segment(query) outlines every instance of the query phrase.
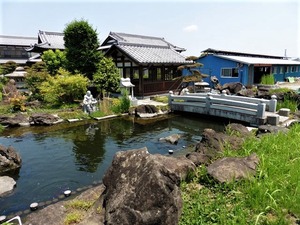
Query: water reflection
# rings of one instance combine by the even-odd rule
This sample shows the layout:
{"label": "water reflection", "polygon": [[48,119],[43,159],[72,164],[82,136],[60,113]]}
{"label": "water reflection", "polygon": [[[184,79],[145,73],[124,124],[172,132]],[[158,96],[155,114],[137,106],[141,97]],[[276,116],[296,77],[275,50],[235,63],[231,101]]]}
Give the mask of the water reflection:
{"label": "water reflection", "polygon": [[[17,186],[13,193],[9,196],[4,198],[0,198],[0,214],[7,214],[22,210],[28,209],[28,205],[33,201],[41,202],[56,198],[67,188],[73,190],[92,184],[93,182],[101,180],[105,172],[110,165],[115,153],[119,151],[147,147],[150,153],[168,154],[168,150],[172,148],[176,151],[181,151],[183,146],[187,146],[198,142],[204,128],[212,128],[218,131],[224,129],[224,124],[213,120],[203,119],[198,116],[194,117],[173,116],[164,118],[160,120],[139,120],[131,117],[125,118],[119,118],[101,121],[85,121],[75,124],[64,124],[47,127],[40,127],[14,128],[5,130],[0,139],[0,144],[7,146],[11,145],[20,153],[22,160],[22,165],[17,181]],[[168,136],[175,133],[183,135],[176,146],[163,142],[158,142],[159,138]]]}
{"label": "water reflection", "polygon": [[98,127],[98,124],[93,123],[81,127],[74,130],[72,139],[75,146],[71,149],[74,153],[76,164],[79,171],[83,171],[92,173],[95,172],[102,161],[105,152],[104,145],[106,137],[103,135],[101,135],[101,132]]}

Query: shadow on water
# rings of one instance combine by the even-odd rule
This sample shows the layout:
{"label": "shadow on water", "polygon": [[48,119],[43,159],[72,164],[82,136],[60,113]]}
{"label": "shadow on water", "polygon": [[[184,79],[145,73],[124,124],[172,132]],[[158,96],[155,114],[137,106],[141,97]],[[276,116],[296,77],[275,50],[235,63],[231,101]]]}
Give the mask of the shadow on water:
{"label": "shadow on water", "polygon": [[[52,126],[42,127],[23,127],[6,129],[1,135],[0,140],[0,144],[6,146],[13,146],[19,153],[22,159],[22,166],[18,174],[12,176],[16,179],[17,185],[13,192],[8,196],[0,198],[0,215],[7,215],[20,211],[27,210],[31,202],[43,202],[56,199],[67,189],[76,190],[90,185],[101,180],[105,172],[110,165],[114,155],[116,152],[147,147],[150,153],[168,154],[168,150],[173,148],[176,153],[182,151],[182,146],[186,146],[197,143],[201,138],[202,131],[206,128],[212,128],[218,131],[224,130],[224,122],[212,120],[191,115],[187,116],[173,115],[169,115],[156,119],[138,119],[130,117],[125,117],[99,121],[92,120],[75,123],[66,123]],[[165,142],[158,142],[159,138],[168,136],[175,133],[180,134],[182,137],[176,146],[170,144]]]}

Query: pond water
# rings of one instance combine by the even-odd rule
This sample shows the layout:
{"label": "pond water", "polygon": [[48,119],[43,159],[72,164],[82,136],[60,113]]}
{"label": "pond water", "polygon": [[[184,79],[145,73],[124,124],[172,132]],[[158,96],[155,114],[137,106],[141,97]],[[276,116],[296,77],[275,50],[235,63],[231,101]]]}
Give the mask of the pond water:
{"label": "pond water", "polygon": [[[39,202],[52,201],[60,196],[67,189],[76,190],[100,182],[106,170],[110,165],[114,155],[117,151],[135,149],[146,147],[150,153],[168,154],[168,149],[173,149],[175,154],[184,151],[185,147],[199,142],[203,129],[210,128],[220,131],[224,129],[223,122],[197,116],[188,115],[190,116],[168,116],[155,120],[139,120],[128,117],[99,121],[86,121],[79,123],[74,123],[58,125],[47,127],[14,128],[6,129],[0,138],[0,144],[6,146],[12,145],[19,153],[22,159],[22,166],[18,174],[14,176],[17,185],[12,194],[6,197],[0,198],[0,215],[7,215],[22,211],[29,209],[29,205],[33,202]],[[159,138],[168,136],[175,133],[183,135],[176,146],[168,143],[158,141]]]}

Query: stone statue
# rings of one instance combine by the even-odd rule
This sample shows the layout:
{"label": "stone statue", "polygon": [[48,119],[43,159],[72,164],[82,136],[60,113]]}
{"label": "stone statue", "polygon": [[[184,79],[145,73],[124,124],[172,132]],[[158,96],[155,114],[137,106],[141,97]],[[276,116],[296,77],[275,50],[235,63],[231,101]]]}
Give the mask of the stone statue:
{"label": "stone statue", "polygon": [[83,104],[83,108],[84,112],[90,114],[92,112],[96,111],[96,106],[97,102],[96,99],[94,99],[91,93],[91,91],[87,91],[85,95],[84,94]]}

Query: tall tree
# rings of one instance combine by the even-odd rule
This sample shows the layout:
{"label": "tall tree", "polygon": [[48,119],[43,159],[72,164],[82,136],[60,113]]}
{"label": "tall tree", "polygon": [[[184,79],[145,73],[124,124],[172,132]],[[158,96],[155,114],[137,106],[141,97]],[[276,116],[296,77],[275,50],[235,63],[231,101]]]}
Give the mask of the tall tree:
{"label": "tall tree", "polygon": [[67,25],[64,31],[64,35],[65,47],[67,63],[67,68],[70,72],[74,73],[79,72],[87,77],[91,80],[93,79],[93,75],[97,70],[97,65],[101,59],[102,55],[97,49],[99,47],[99,43],[97,33],[89,24],[87,21],[83,20],[79,21],[75,20]]}

